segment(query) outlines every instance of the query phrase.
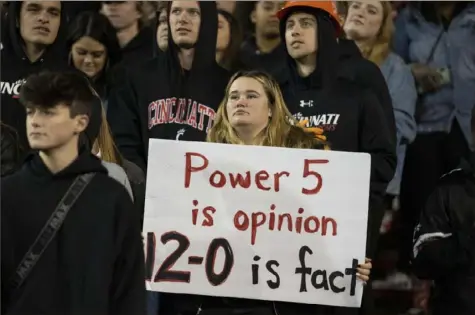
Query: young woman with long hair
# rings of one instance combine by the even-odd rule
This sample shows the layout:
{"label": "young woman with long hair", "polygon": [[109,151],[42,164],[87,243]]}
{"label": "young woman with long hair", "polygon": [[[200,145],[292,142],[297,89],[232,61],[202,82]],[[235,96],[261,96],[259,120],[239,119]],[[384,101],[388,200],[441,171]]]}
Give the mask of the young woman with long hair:
{"label": "young woman with long hair", "polygon": [[101,121],[98,133],[92,147],[92,152],[101,158],[102,161],[106,162],[105,165],[109,170],[116,170],[115,165],[120,166],[124,170],[131,187],[134,203],[141,213],[141,217],[143,221],[143,216],[145,197],[145,175],[139,167],[133,163],[123,158],[116,146],[109,126],[106,117],[105,109],[102,106],[101,111]]}
{"label": "young woman with long hair", "polygon": [[[208,134],[207,141],[219,143],[254,145],[295,148],[314,148],[321,149],[328,148],[327,143],[301,128],[286,107],[279,87],[275,80],[265,73],[260,71],[243,71],[235,74],[231,79],[227,87],[225,97],[218,110],[213,126]],[[252,88],[253,92],[242,96],[238,90],[233,90],[233,84],[236,89],[245,86]],[[241,97],[245,97],[246,103],[251,104],[245,109],[236,104],[241,101]]]}
{"label": "young woman with long hair", "polygon": [[222,9],[218,9],[218,32],[216,50],[216,61],[224,68],[232,72],[237,71],[243,68],[243,63],[242,65],[239,59],[239,52],[242,41],[242,34],[240,26],[237,19],[230,13]]}
{"label": "young woman with long hair", "polygon": [[[224,99],[218,109],[213,126],[208,133],[207,142],[221,143],[239,145],[250,145],[308,149],[328,149],[328,144],[324,141],[315,137],[312,132],[308,132],[298,125],[286,107],[278,83],[269,75],[259,71],[237,72],[231,79],[227,86]],[[313,305],[245,299],[213,297],[189,296],[185,297],[198,309],[184,309],[183,296],[177,294],[167,295],[162,300],[164,304],[172,303],[173,311],[165,311],[164,314],[169,315],[185,314],[218,315],[244,314],[249,315],[287,315],[294,314],[305,315],[309,314],[316,315],[333,314],[334,307],[328,307],[320,305]],[[357,270],[357,278],[362,281],[368,281],[372,263],[365,261]],[[358,308],[352,310],[358,312]]]}
{"label": "young woman with long hair", "polygon": [[[364,57],[379,66],[388,86],[392,101],[397,133],[397,153],[398,161],[395,175],[392,181],[388,184],[386,199],[387,214],[392,215],[392,211],[398,210],[400,186],[407,145],[413,142],[416,136],[416,124],[415,115],[417,96],[415,81],[410,68],[403,59],[391,51],[391,46],[394,34],[393,13],[393,8],[389,2],[372,0],[364,2],[356,1],[349,2],[344,22],[344,29],[347,37],[355,41]],[[392,283],[395,278],[410,283],[410,279],[407,275],[397,272],[391,272],[387,280]],[[411,246],[410,237],[413,227],[407,226],[407,234],[405,247],[409,250]]]}
{"label": "young woman with long hair", "polygon": [[108,93],[114,81],[114,73],[115,67],[121,59],[121,53],[115,30],[105,16],[97,12],[91,12],[87,11],[76,16],[69,28],[67,40],[67,48],[69,52],[69,61],[70,65],[84,73],[90,80],[95,89],[99,94],[102,100],[107,99]]}

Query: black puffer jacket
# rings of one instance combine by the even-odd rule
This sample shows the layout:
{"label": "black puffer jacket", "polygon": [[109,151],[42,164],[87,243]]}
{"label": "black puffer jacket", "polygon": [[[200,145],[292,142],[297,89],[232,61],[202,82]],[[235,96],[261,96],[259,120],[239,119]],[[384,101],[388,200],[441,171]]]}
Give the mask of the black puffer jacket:
{"label": "black puffer jacket", "polygon": [[436,189],[427,201],[422,211],[419,224],[416,228],[414,240],[414,257],[413,264],[416,275],[420,278],[434,280],[435,285],[431,297],[431,309],[433,315],[475,315],[475,177],[475,152],[468,161],[463,161],[461,167],[450,172],[442,177]]}

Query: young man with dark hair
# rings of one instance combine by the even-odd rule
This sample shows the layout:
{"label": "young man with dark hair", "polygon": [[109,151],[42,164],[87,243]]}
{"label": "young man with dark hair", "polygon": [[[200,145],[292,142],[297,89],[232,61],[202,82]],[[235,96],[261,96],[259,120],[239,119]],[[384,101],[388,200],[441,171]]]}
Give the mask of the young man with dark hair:
{"label": "young man with dark hair", "polygon": [[20,91],[20,102],[25,106],[27,114],[27,134],[30,147],[38,152],[29,156],[20,171],[1,179],[1,233],[2,313],[30,315],[37,314],[117,314],[132,315],[145,313],[144,256],[140,227],[140,217],[124,187],[108,175],[100,160],[91,153],[88,145],[80,146],[79,138],[83,136],[89,123],[93,104],[97,99],[86,78],[76,73],[61,73],[45,72],[30,76]]}
{"label": "young man with dark hair", "polygon": [[3,123],[15,129],[19,137],[20,144],[26,149],[28,145],[25,126],[25,110],[18,102],[20,88],[29,74],[45,70],[64,70],[68,68],[67,53],[64,43],[67,27],[67,19],[61,1],[10,1],[8,8],[8,17],[2,25],[1,74],[1,115]]}
{"label": "young man with dark hair", "polygon": [[[421,214],[419,223],[415,231],[413,243],[413,269],[416,275],[420,278],[434,281],[429,307],[433,315],[475,315],[475,175],[475,151],[472,151],[461,164],[459,168],[453,170],[442,177],[435,190],[426,202]],[[475,106],[472,112],[472,119],[471,123],[473,143],[475,143]]]}
{"label": "young man with dark hair", "polygon": [[388,184],[394,175],[396,164],[396,148],[393,131],[394,127],[388,123],[381,104],[372,89],[361,87],[355,80],[355,70],[344,67],[340,62],[338,34],[341,30],[333,1],[295,1],[287,3],[279,13],[281,35],[286,45],[287,73],[280,81],[281,89],[289,111],[300,121],[307,121],[306,127],[318,127],[323,129],[333,150],[355,152],[363,152],[371,154],[372,164],[370,195],[370,207],[368,219],[367,255],[371,258],[374,253],[383,216],[383,198]]}
{"label": "young man with dark hair", "polygon": [[108,103],[108,119],[118,147],[124,157],[145,170],[148,156],[148,144],[150,138],[193,141],[205,141],[207,133],[211,127],[218,107],[224,96],[224,91],[231,74],[216,63],[216,48],[218,24],[218,16],[216,3],[212,1],[169,1],[167,10],[169,34],[167,50],[129,72],[126,76],[126,82],[112,93]]}

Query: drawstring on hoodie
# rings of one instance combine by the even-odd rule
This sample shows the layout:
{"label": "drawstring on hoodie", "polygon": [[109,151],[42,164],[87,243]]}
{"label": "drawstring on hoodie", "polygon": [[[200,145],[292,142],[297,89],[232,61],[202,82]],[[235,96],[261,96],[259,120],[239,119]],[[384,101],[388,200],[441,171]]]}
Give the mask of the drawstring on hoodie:
{"label": "drawstring on hoodie", "polygon": [[199,315],[202,311],[202,307],[201,309],[202,305],[203,304],[200,304],[197,310],[196,315]]}

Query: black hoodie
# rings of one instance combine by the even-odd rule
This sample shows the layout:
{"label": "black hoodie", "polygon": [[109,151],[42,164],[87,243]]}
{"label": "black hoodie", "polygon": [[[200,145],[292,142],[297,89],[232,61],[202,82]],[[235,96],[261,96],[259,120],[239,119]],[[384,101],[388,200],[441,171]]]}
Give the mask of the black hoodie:
{"label": "black hoodie", "polygon": [[155,33],[152,27],[147,26],[142,28],[136,36],[122,48],[122,57],[121,66],[129,68],[140,64],[153,58],[155,51],[155,44],[156,38]]}
{"label": "black hoodie", "polygon": [[413,269],[415,274],[420,278],[434,281],[430,304],[431,314],[438,315],[475,315],[475,176],[475,152],[472,152],[470,157],[462,162],[458,169],[453,170],[441,178],[435,190],[427,200],[422,210],[419,223],[414,234],[414,246]]}
{"label": "black hoodie", "polygon": [[[134,210],[130,196],[122,185],[109,177],[100,160],[88,152],[83,152],[68,167],[53,175],[37,154],[31,154],[21,169],[13,175],[1,178],[1,256],[2,313],[12,315],[46,314],[51,315],[81,315],[85,314],[102,315],[141,315],[145,313],[144,257],[138,212]],[[17,266],[76,177],[86,173],[95,173],[95,176],[72,207],[59,231],[36,264],[11,303],[6,303],[9,297],[8,283]]]}
{"label": "black hoodie", "polygon": [[[395,142],[382,107],[374,93],[370,89],[365,89],[356,83],[355,72],[353,68],[345,68],[341,66],[340,61],[339,47],[336,39],[334,27],[330,20],[324,15],[316,13],[315,9],[305,8],[304,10],[316,16],[318,23],[317,42],[318,40],[317,69],[307,78],[300,77],[297,71],[295,62],[287,53],[287,73],[280,79],[281,87],[288,109],[299,120],[307,119],[310,127],[318,126],[324,129],[332,150],[354,152],[365,152],[371,154],[372,164],[369,220],[368,225],[367,256],[372,257],[383,215],[382,200],[387,186],[394,174],[396,165]],[[281,29],[284,35],[285,20],[281,20]]]}
{"label": "black hoodie", "polygon": [[285,44],[281,42],[275,49],[268,53],[262,53],[257,46],[255,36],[251,36],[246,40],[242,43],[240,50],[240,61],[242,64],[242,68],[252,70],[262,70],[274,76],[279,74],[285,64],[283,64],[286,55]]}
{"label": "black hoodie", "polygon": [[[291,113],[299,120],[307,119],[310,127],[318,126],[324,129],[332,150],[354,152],[365,152],[371,154],[371,175],[366,254],[370,258],[374,253],[384,212],[383,206],[383,198],[387,186],[393,176],[397,162],[395,150],[394,121],[392,128],[380,102],[370,86],[363,86],[357,79],[357,69],[355,59],[348,59],[346,64],[341,62],[347,52],[337,41],[334,26],[325,14],[321,14],[311,8],[299,9],[300,10],[315,15],[318,23],[317,42],[318,40],[317,69],[307,78],[300,77],[297,71],[295,61],[287,54],[287,69],[280,81],[285,101]],[[286,303],[277,303],[281,315],[295,314],[357,314],[359,310],[355,309],[321,306],[310,307],[305,305]],[[285,20],[281,20],[281,30],[284,35]]]}
{"label": "black hoodie", "polygon": [[217,11],[215,2],[206,2],[200,1],[201,15],[201,22],[198,40],[195,46],[194,60],[190,71],[183,70],[178,59],[178,49],[172,39],[171,30],[169,26],[169,47],[166,51],[127,74],[127,81],[110,96],[108,107],[108,119],[119,149],[124,157],[138,165],[145,170],[148,153],[148,142],[150,138],[196,141],[205,141],[207,132],[211,127],[218,107],[223,98],[230,75],[227,71],[217,65],[215,58],[217,31]]}
{"label": "black hoodie", "polygon": [[61,22],[55,42],[47,48],[41,57],[35,62],[30,62],[25,53],[23,48],[24,44],[18,25],[18,20],[21,8],[22,2],[13,1],[9,4],[8,11],[8,18],[5,24],[6,29],[2,30],[2,42],[3,48],[1,52],[1,118],[3,122],[16,130],[22,147],[28,148],[28,144],[26,136],[26,116],[24,107],[18,102],[20,88],[24,81],[30,74],[44,70],[62,70],[69,69],[67,59],[68,53],[65,46],[65,38],[67,30],[67,19],[65,11],[61,10]]}

